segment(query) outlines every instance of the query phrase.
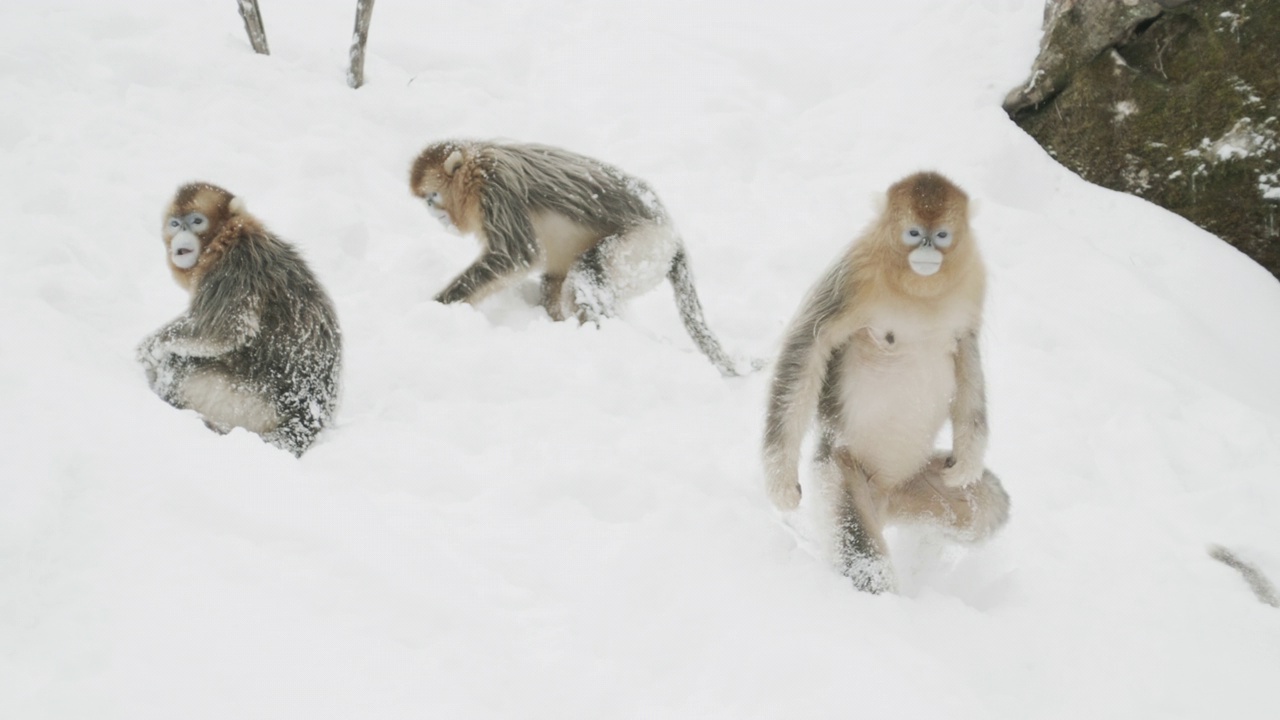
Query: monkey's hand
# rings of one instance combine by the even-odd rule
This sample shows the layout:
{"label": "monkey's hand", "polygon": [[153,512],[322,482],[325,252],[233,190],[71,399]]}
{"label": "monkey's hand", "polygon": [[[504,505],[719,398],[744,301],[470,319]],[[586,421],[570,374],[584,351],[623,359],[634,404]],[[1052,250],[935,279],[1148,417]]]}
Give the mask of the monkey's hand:
{"label": "monkey's hand", "polygon": [[966,487],[980,480],[985,471],[982,458],[974,458],[969,454],[953,453],[947,457],[942,474],[942,481],[947,487],[954,488]]}
{"label": "monkey's hand", "polygon": [[797,474],[794,470],[788,473],[769,473],[766,480],[768,493],[771,501],[776,508],[783,511],[790,511],[796,509],[800,502],[802,493]]}
{"label": "monkey's hand", "polygon": [[167,353],[158,332],[149,336],[142,341],[137,348],[135,356],[138,361],[145,366],[149,367],[153,367],[164,360]]}
{"label": "monkey's hand", "polygon": [[486,252],[435,296],[436,301],[445,304],[464,302],[474,303],[482,298],[502,280],[529,269],[532,260],[522,257],[514,258],[510,255],[491,251]]}
{"label": "monkey's hand", "polygon": [[153,391],[172,404],[178,405],[175,395],[185,368],[182,360],[173,354],[158,332],[146,338],[137,348],[136,357],[143,368],[147,384]]}
{"label": "monkey's hand", "polygon": [[191,324],[188,316],[183,315],[146,337],[138,347],[136,354],[138,361],[145,365],[154,365],[165,362],[169,357],[178,353],[176,346],[181,340],[189,336]]}
{"label": "monkey's hand", "polygon": [[143,367],[148,386],[155,389],[158,377],[158,370],[161,359],[154,353],[155,336],[149,336],[136,348],[135,358]]}
{"label": "monkey's hand", "polygon": [[467,298],[464,292],[453,288],[447,288],[446,290],[434,295],[433,301],[443,304],[453,304],[465,301]]}

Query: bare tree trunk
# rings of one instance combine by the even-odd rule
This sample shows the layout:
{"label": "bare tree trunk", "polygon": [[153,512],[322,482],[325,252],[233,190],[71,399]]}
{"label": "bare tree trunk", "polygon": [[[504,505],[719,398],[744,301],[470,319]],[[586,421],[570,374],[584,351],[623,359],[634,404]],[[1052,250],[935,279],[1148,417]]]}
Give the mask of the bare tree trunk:
{"label": "bare tree trunk", "polygon": [[239,11],[243,19],[247,33],[254,51],[259,54],[269,55],[269,49],[266,36],[259,9],[257,0],[238,0]]}
{"label": "bare tree trunk", "polygon": [[365,52],[374,0],[358,0],[354,33],[350,53],[350,67],[347,78],[349,86],[354,89],[361,87],[364,81],[364,68]]}

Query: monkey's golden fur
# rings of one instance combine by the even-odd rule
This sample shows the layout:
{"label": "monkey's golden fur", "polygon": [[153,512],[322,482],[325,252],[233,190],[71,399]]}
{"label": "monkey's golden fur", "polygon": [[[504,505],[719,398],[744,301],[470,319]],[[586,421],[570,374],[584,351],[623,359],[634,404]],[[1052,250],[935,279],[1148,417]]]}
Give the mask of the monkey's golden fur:
{"label": "monkey's golden fur", "polygon": [[[766,478],[771,499],[781,509],[793,509],[801,499],[798,478],[799,446],[812,419],[819,420],[818,473],[838,489],[837,509],[843,569],[863,590],[882,591],[894,587],[881,532],[885,523],[928,520],[946,527],[959,539],[978,540],[997,530],[1007,520],[1008,500],[997,478],[983,467],[987,433],[985,393],[977,341],[985,291],[985,272],[969,226],[968,199],[964,192],[937,173],[917,173],[890,186],[883,212],[815,286],[792,324],[776,366],[767,417],[764,450]],[[909,259],[921,248],[937,255],[939,264],[932,274],[922,274]],[[948,416],[954,426],[951,454],[935,454],[934,442]]]}
{"label": "monkey's golden fur", "polygon": [[[852,308],[864,308],[880,299],[892,302],[910,299],[922,301],[922,307],[941,302],[948,296],[972,305],[975,312],[980,314],[985,290],[985,272],[969,229],[968,197],[961,189],[937,174],[917,174],[899,181],[890,187],[885,198],[886,210],[865,235],[848,249],[845,264],[850,270],[851,285],[844,290],[852,294]],[[912,271],[905,259],[910,249],[899,240],[900,229],[914,220],[926,226],[948,226],[956,236],[953,245],[946,253],[946,261],[937,274],[925,278]]]}
{"label": "monkey's golden fur", "polygon": [[[482,166],[473,162],[466,162],[461,146],[448,143],[440,143],[426,148],[415,160],[411,168],[410,183],[411,193],[420,198],[425,198],[431,191],[440,192],[444,203],[443,208],[448,214],[459,231],[464,234],[479,234],[483,226],[481,203],[487,175]],[[454,153],[459,153],[451,174],[445,171],[446,163]]]}
{"label": "monkey's golden fur", "polygon": [[[171,254],[167,253],[167,263],[174,278],[179,285],[189,292],[199,284],[199,280],[212,268],[219,264],[232,244],[239,238],[251,234],[265,234],[265,229],[257,219],[245,212],[243,204],[229,192],[219,187],[204,183],[192,183],[181,187],[164,212],[164,221],[171,217],[192,212],[199,212],[205,215],[211,227],[216,229],[213,235],[202,241],[202,249],[195,265],[187,270],[174,265]],[[172,238],[164,235],[166,251],[170,250]]]}

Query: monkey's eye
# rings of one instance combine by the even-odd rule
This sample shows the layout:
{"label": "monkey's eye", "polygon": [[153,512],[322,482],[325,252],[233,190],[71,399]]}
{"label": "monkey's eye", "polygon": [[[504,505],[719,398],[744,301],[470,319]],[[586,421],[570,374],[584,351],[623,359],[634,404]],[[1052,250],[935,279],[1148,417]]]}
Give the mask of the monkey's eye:
{"label": "monkey's eye", "polygon": [[197,231],[202,230],[204,225],[207,223],[207,218],[200,213],[190,213],[185,219],[188,226],[190,228]]}
{"label": "monkey's eye", "polygon": [[180,226],[180,222],[175,218],[171,218],[169,221],[168,226],[175,229]]}
{"label": "monkey's eye", "polygon": [[952,237],[948,230],[943,229],[936,232],[934,236],[934,244],[943,248],[948,247],[952,241]]}
{"label": "monkey's eye", "polygon": [[906,245],[912,246],[917,245],[922,241],[924,236],[922,231],[917,227],[913,227],[908,229],[903,233],[902,240]]}

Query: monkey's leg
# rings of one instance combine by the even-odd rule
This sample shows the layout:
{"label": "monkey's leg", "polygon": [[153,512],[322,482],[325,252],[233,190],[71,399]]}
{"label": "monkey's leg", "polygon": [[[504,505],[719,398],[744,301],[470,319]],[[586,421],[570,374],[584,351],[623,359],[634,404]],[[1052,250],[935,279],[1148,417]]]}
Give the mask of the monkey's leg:
{"label": "monkey's leg", "polygon": [[566,276],[547,273],[541,278],[541,301],[542,305],[552,319],[560,322],[566,318],[562,297],[562,291]]}
{"label": "monkey's leg", "polygon": [[571,308],[581,322],[596,322],[615,313],[619,303],[653,288],[664,280],[680,243],[670,228],[660,224],[648,224],[606,237],[578,257],[567,273],[563,288],[566,307]]}
{"label": "monkey's leg", "polygon": [[943,479],[946,468],[947,453],[935,455],[920,473],[907,482],[890,492],[887,498],[886,516],[890,521],[905,522],[923,522],[937,525],[947,530],[954,540],[961,542],[976,542],[989,537],[1006,524],[1009,514],[1010,500],[996,475],[986,469],[979,480],[963,487],[948,487]]}
{"label": "monkey's leg", "polygon": [[873,593],[892,592],[895,584],[893,571],[884,537],[874,489],[866,473],[845,448],[840,448],[825,458],[819,458],[818,472],[825,474],[838,473],[835,507],[838,539],[837,551],[842,573],[851,579],[857,589]]}
{"label": "monkey's leg", "polygon": [[292,453],[297,457],[301,457],[314,441],[321,429],[320,423],[313,419],[294,415],[286,418],[272,430],[262,434],[263,440]]}
{"label": "monkey's leg", "polygon": [[333,410],[332,399],[336,393],[337,378],[335,374],[327,376],[323,374],[303,379],[291,388],[274,389],[275,407],[279,421],[275,427],[262,435],[264,440],[290,452],[299,457],[306,452],[324,427]]}
{"label": "monkey's leg", "polygon": [[570,307],[581,323],[597,322],[604,317],[609,317],[615,314],[617,298],[610,284],[606,261],[609,246],[621,237],[615,235],[607,237],[598,244],[585,252],[574,262],[562,284],[562,307]]}
{"label": "monkey's leg", "polygon": [[241,427],[259,434],[273,430],[280,422],[276,409],[265,397],[249,388],[235,376],[214,363],[194,370],[177,389],[177,406],[192,409],[199,413],[210,427],[221,432],[226,432],[235,427]]}

